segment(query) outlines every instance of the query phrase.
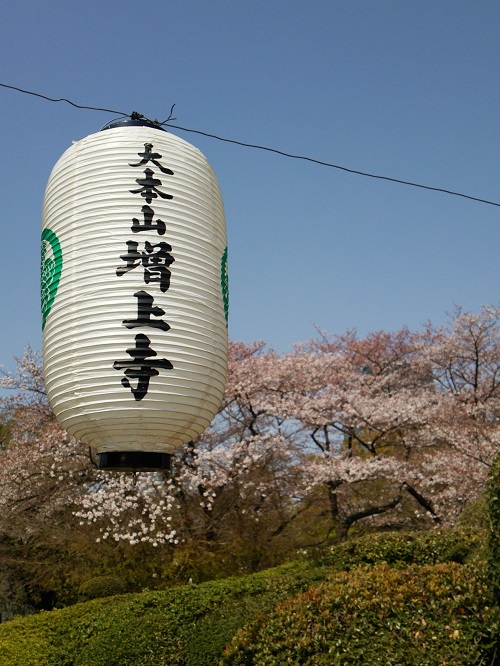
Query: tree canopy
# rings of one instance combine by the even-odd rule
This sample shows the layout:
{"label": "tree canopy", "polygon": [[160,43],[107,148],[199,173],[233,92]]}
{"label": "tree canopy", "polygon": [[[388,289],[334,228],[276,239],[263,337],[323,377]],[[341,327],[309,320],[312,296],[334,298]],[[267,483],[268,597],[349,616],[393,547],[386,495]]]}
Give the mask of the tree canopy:
{"label": "tree canopy", "polygon": [[340,541],[369,530],[429,528],[456,524],[464,508],[483,493],[490,467],[500,445],[500,308],[484,307],[478,315],[457,309],[444,327],[428,325],[421,331],[376,332],[360,339],[353,330],[337,336],[320,332],[316,339],[295,346],[291,352],[279,355],[262,343],[231,342],[227,390],[217,418],[200,440],[180,449],[174,457],[172,472],[127,474],[97,470],[92,450],[67,435],[56,422],[45,397],[40,357],[28,348],[18,363],[17,372],[0,378],[0,385],[14,391],[2,401],[2,444],[0,448],[0,565],[34,586],[50,587],[49,573],[42,563],[48,552],[68,564],[63,577],[82,569],[80,581],[91,575],[82,562],[97,564],[101,574],[116,573],[124,554],[132,561],[153,549],[156,555],[146,566],[149,581],[165,582],[257,570],[278,563],[297,551]]}

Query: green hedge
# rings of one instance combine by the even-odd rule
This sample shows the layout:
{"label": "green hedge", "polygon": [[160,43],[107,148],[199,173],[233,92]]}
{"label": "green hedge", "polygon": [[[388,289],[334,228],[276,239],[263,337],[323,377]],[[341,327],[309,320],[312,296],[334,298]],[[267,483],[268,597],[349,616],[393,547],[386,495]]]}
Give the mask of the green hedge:
{"label": "green hedge", "polygon": [[[407,574],[380,562],[406,567],[409,562],[466,561],[478,559],[485,537],[481,532],[459,531],[374,536],[333,548],[320,560],[302,560],[253,575],[173,588],[164,591],[148,592],[96,599],[66,608],[0,624],[0,666],[144,666],[153,665],[213,666],[241,627],[259,617],[274,617],[276,604],[290,599],[289,604],[297,603],[293,598],[308,590],[315,603],[321,605],[321,594],[328,604],[330,585],[351,590],[352,608],[345,597],[340,612],[353,617],[361,627],[372,618],[369,602],[356,606],[364,593],[363,581],[375,576],[370,584],[373,589],[386,578],[393,582],[372,595],[378,599],[381,609],[392,602],[394,587],[403,587],[400,577]],[[436,621],[447,613],[441,590],[453,584],[455,597],[460,584],[469,597],[475,589],[472,602],[476,616],[465,609],[464,614],[470,621],[471,631],[462,633],[462,625],[452,625],[449,619],[441,623],[450,634],[458,628],[460,640],[448,640],[451,646],[471,643],[474,649],[482,651],[493,621],[485,610],[486,594],[483,574],[467,565],[449,564],[450,569],[435,570],[435,574],[425,574],[433,583],[437,596]],[[115,580],[89,581],[88,595],[114,590]],[[434,603],[430,584],[416,596],[417,604]],[[389,626],[384,619],[372,641],[386,641],[385,633]],[[239,658],[240,642],[233,645],[231,658]],[[484,632],[474,633],[478,621],[485,622]],[[362,660],[341,662],[368,666],[371,662]],[[401,607],[402,618],[406,618],[406,600]],[[315,590],[332,576],[332,582]],[[339,573],[339,569],[353,570],[349,573]],[[422,664],[442,662],[402,662]],[[261,662],[283,664],[281,658],[274,662]],[[252,637],[256,626],[250,624]],[[331,631],[332,640],[340,640]],[[449,665],[465,663],[449,661]],[[398,621],[397,614],[390,621]]]}
{"label": "green hedge", "polygon": [[125,582],[116,576],[96,576],[81,583],[79,587],[78,600],[83,601],[99,598],[112,596],[126,593],[127,591]]}
{"label": "green hedge", "polygon": [[453,562],[462,563],[476,559],[484,560],[487,556],[486,546],[488,537],[485,530],[470,528],[456,528],[445,530],[435,530],[427,532],[410,532],[376,533],[332,547],[320,557],[315,558],[317,563],[333,567],[338,570],[348,571],[365,564],[387,563],[396,566],[406,566],[410,564],[435,564],[445,562]]}
{"label": "green hedge", "polygon": [[258,613],[270,612],[279,600],[283,600],[326,578],[329,570],[318,568],[309,568],[301,562],[250,576],[184,586],[162,591],[97,599],[66,608],[12,621],[0,626],[0,666],[120,666],[135,665],[214,665],[238,628]]}
{"label": "green hedge", "polygon": [[500,606],[500,455],[497,456],[490,470],[487,493],[487,497],[488,515],[490,523],[489,538],[489,571],[492,583],[494,597],[497,605]]}
{"label": "green hedge", "polygon": [[223,664],[229,666],[273,666],[277,664],[384,666],[438,666],[445,664],[456,666],[472,666],[476,664],[490,664],[497,627],[495,611],[491,610],[489,592],[485,572],[458,564],[449,563],[440,565],[412,566],[402,570],[383,564],[371,568],[361,567],[349,573],[341,572],[335,574],[331,581],[278,605],[272,613],[259,617],[250,625],[238,631],[232,643],[224,652]]}

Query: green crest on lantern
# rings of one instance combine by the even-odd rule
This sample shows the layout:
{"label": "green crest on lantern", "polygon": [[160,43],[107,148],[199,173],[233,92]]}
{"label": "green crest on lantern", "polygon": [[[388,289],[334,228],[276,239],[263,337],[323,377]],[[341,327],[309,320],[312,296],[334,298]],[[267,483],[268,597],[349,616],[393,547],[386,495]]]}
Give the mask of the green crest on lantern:
{"label": "green crest on lantern", "polygon": [[44,229],[42,233],[41,262],[41,297],[42,319],[42,331],[45,326],[46,321],[52,307],[58,288],[62,271],[63,261],[61,246],[56,234],[52,231],[48,229]]}
{"label": "green crest on lantern", "polygon": [[228,267],[227,265],[228,251],[227,247],[226,247],[222,256],[221,263],[221,284],[223,301],[224,305],[224,309],[226,324],[227,326],[228,320],[229,294],[228,289]]}

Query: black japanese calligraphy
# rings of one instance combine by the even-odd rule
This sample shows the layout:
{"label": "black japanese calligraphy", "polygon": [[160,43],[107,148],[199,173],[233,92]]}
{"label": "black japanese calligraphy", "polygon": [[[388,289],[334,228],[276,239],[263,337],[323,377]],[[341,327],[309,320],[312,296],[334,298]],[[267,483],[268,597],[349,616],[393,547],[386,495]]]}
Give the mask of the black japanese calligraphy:
{"label": "black japanese calligraphy", "polygon": [[144,219],[143,223],[140,222],[138,218],[132,218],[133,223],[131,229],[134,233],[138,233],[144,231],[156,230],[159,235],[164,235],[166,230],[165,224],[162,220],[158,219],[153,223],[154,212],[152,208],[146,205],[141,208]]}
{"label": "black japanese calligraphy", "polygon": [[[157,283],[161,292],[165,292],[170,288],[171,272],[169,268],[174,261],[171,244],[163,241],[154,244],[147,239],[139,248],[139,241],[127,240],[127,252],[119,256],[124,264],[116,268],[116,275],[120,277],[140,266],[143,270],[143,280],[145,284]],[[123,386],[130,389],[136,401],[142,400],[148,392],[150,379],[159,374],[159,369],[173,369],[172,363],[166,359],[155,359],[158,353],[150,347],[150,340],[144,333],[135,335],[135,346],[125,350],[132,360],[116,360],[112,366],[117,370],[124,370],[125,376],[120,380]],[[165,200],[172,200],[173,196],[160,190],[163,181],[154,177],[155,173],[149,165],[156,167],[164,174],[171,176],[175,173],[160,163],[161,154],[153,151],[153,143],[144,143],[144,152],[137,153],[141,159],[138,163],[128,163],[132,167],[146,166],[143,172],[145,177],[136,179],[136,183],[141,187],[128,191],[133,194],[138,194],[149,204],[159,197]],[[143,289],[132,294],[137,300],[137,318],[122,320],[122,325],[129,329],[147,327],[167,332],[172,327],[161,317],[166,314],[164,309],[154,304],[154,296]],[[159,237],[166,233],[166,223],[159,218],[155,219],[155,211],[148,205],[143,205],[141,209],[143,221],[133,216],[131,230],[134,234],[155,231]],[[131,385],[131,380],[138,380],[135,385]]]}
{"label": "black japanese calligraphy", "polygon": [[129,164],[133,167],[143,166],[149,162],[152,162],[156,166],[164,173],[168,175],[174,175],[174,172],[170,169],[163,166],[157,160],[163,158],[161,154],[152,152],[153,144],[149,143],[144,143],[145,151],[137,154],[143,159],[136,164]]}
{"label": "black japanese calligraphy", "polygon": [[[173,369],[172,363],[166,359],[162,359],[146,360],[150,357],[156,357],[157,353],[150,347],[150,340],[145,334],[139,334],[135,336],[136,347],[127,349],[126,353],[130,355],[133,360],[123,360],[114,362],[113,367],[118,370],[125,370],[125,377],[122,378],[121,383],[126,388],[130,388],[136,401],[142,400],[148,392],[151,377],[159,375],[158,368],[165,369]],[[138,380],[135,387],[131,385],[130,380]]]}
{"label": "black japanese calligraphy", "polygon": [[171,271],[167,268],[176,260],[169,252],[173,249],[167,242],[161,242],[157,244],[153,244],[146,240],[144,246],[144,251],[139,252],[138,247],[139,243],[135,241],[127,241],[127,246],[128,252],[119,257],[127,264],[124,266],[117,267],[116,272],[117,276],[122,276],[127,272],[136,268],[142,263],[144,270],[144,281],[147,285],[151,282],[159,282],[161,291],[165,292],[169,289],[170,283]]}
{"label": "black japanese calligraphy", "polygon": [[144,326],[156,328],[167,331],[171,328],[169,324],[162,320],[152,320],[151,317],[160,317],[166,313],[161,307],[153,306],[154,298],[146,292],[141,290],[133,294],[138,300],[137,308],[138,312],[137,319],[133,320],[125,320],[122,322],[125,327],[130,328],[140,327]]}
{"label": "black japanese calligraphy", "polygon": [[161,180],[153,178],[154,173],[150,168],[144,169],[145,178],[136,179],[136,182],[142,187],[129,191],[134,194],[138,193],[150,204],[154,198],[158,198],[158,196],[164,199],[173,199],[172,195],[164,193],[158,190],[156,187],[162,185]]}

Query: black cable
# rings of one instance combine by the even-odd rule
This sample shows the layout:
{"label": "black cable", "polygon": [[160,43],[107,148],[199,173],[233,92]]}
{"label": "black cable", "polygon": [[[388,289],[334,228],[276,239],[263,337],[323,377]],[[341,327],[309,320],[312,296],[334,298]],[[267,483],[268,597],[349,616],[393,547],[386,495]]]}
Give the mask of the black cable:
{"label": "black cable", "polygon": [[6,84],[0,83],[0,86],[18,91],[27,94],[42,98],[46,100],[55,102],[59,102],[63,101],[77,108],[108,112],[120,115],[126,117],[130,115],[122,112],[104,108],[95,107],[80,105],[73,102],[65,98],[53,98],[37,93]]}
{"label": "black cable", "polygon": [[373,174],[322,161],[314,158],[287,153],[276,149],[225,138],[197,130],[189,129],[175,125],[166,125],[183,131],[195,133],[222,141],[232,143],[238,145],[267,151],[291,158],[303,160],[315,163],[320,165],[345,171],[351,173],[367,177],[384,180],[415,187],[444,193],[500,207],[500,203],[498,203],[469,195],[442,188],[434,187],[394,178],[380,175]]}
{"label": "black cable", "polygon": [[[443,193],[494,206],[500,207],[500,203],[495,202],[439,187],[430,186],[391,177],[374,174],[353,169],[309,157],[292,154],[276,149],[226,138],[213,134],[176,125],[170,124],[169,120],[176,120],[172,117],[173,105],[169,117],[164,122],[150,121],[157,125],[170,127],[183,131],[197,134],[225,142],[274,153],[285,157],[307,161],[320,165],[367,177]],[[53,98],[37,93],[25,90],[18,87],[0,83],[0,86],[55,102],[63,101],[77,108],[108,112],[124,117],[131,117],[135,116],[149,120],[137,113],[130,114],[105,108],[87,106],[77,104],[65,98]]]}

